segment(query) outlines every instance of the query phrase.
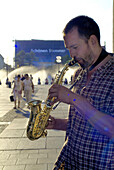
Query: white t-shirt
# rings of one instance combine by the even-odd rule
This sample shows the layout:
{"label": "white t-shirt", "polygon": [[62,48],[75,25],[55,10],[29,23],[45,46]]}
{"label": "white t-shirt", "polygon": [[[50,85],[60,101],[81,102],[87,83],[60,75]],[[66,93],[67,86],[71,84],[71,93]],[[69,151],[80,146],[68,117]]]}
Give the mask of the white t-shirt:
{"label": "white t-shirt", "polygon": [[15,86],[14,90],[18,91],[22,90],[22,81],[20,79],[19,81],[15,80]]}
{"label": "white t-shirt", "polygon": [[32,83],[30,79],[27,80],[26,78],[23,82],[24,84],[24,90],[32,90]]}

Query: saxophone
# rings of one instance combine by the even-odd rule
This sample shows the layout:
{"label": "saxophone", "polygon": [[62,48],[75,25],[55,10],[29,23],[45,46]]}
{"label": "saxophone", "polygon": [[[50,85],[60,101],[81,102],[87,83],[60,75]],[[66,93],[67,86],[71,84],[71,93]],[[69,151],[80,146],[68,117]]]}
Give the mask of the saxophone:
{"label": "saxophone", "polygon": [[[30,140],[34,140],[38,139],[43,136],[43,137],[47,136],[47,131],[45,129],[48,124],[48,120],[50,115],[51,110],[52,112],[53,106],[53,105],[49,104],[54,100],[54,96],[51,100],[47,97],[46,102],[45,100],[45,104],[42,110],[41,105],[42,101],[38,100],[34,100],[29,102],[28,104],[31,110],[31,111],[27,127],[27,136]],[[68,69],[69,66],[73,66],[76,62],[73,58],[69,63],[65,64],[65,65],[61,72],[59,73],[61,74],[56,74],[55,79],[53,84],[57,84],[61,85],[63,80],[63,77]]]}

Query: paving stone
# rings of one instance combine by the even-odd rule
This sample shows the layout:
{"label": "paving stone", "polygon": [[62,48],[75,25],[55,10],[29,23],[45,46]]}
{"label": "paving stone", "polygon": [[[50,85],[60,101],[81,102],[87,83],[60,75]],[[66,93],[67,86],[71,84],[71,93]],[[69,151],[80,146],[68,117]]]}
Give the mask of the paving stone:
{"label": "paving stone", "polygon": [[[40,164],[38,165],[33,165],[35,166],[31,165],[27,165],[25,169],[26,170],[47,170],[47,164]],[[51,169],[50,168],[50,170],[51,170]]]}
{"label": "paving stone", "polygon": [[58,136],[65,136],[65,131],[55,130],[48,130],[48,137],[53,136],[57,137]]}
{"label": "paving stone", "polygon": [[6,128],[8,129],[26,129],[28,121],[28,118],[22,118],[18,119],[14,119],[11,124]]}
{"label": "paving stone", "polygon": [[41,164],[46,163],[46,164],[50,163],[54,163],[56,159],[54,158],[42,158],[44,159],[40,158],[39,157],[37,164]]}
{"label": "paving stone", "polygon": [[16,163],[16,165],[35,165],[37,161],[37,158],[26,159],[24,158],[21,159],[19,158]]}
{"label": "paving stone", "polygon": [[7,124],[8,125],[12,122],[0,122],[0,125],[6,125]]}
{"label": "paving stone", "polygon": [[10,153],[8,154],[4,152],[0,154],[0,160],[8,159],[10,157]]}
{"label": "paving stone", "polygon": [[3,170],[3,166],[0,166],[0,170]]}
{"label": "paving stone", "polygon": [[23,134],[23,138],[27,137],[27,129],[25,129]]}
{"label": "paving stone", "polygon": [[24,130],[16,129],[7,129],[7,128],[0,134],[0,138],[4,138],[2,137],[8,138],[12,138],[10,137],[14,138],[18,138],[23,136],[24,132]]}
{"label": "paving stone", "polygon": [[52,158],[56,159],[58,156],[58,154],[56,153],[48,153],[48,158]]}
{"label": "paving stone", "polygon": [[12,165],[8,166],[5,166],[3,170],[25,170],[25,165],[18,165],[10,166]]}
{"label": "paving stone", "polygon": [[0,165],[5,165],[3,166],[8,165],[15,165],[17,160],[15,159],[10,159],[12,160],[3,159],[5,160],[0,160]]}
{"label": "paving stone", "polygon": [[19,153],[17,154],[11,154],[9,157],[9,159],[17,159],[22,158],[20,159],[27,158],[28,158],[29,155],[26,153]]}
{"label": "paving stone", "polygon": [[47,154],[43,154],[42,152],[42,154],[38,153],[30,153],[28,156],[28,158],[47,158]]}
{"label": "paving stone", "polygon": [[19,152],[21,153],[29,153],[27,154],[32,153],[39,153],[39,150],[36,149],[32,150],[33,149],[26,150],[24,149]]}
{"label": "paving stone", "polygon": [[0,117],[2,117],[7,113],[7,109],[6,111],[0,111]]}
{"label": "paving stone", "polygon": [[21,139],[16,139],[18,138],[14,139],[10,138],[12,139],[0,139],[0,150],[6,150],[17,149],[17,147]]}
{"label": "paving stone", "polygon": [[47,139],[47,143],[46,148],[61,148],[63,146],[64,142],[64,137],[48,137]]}
{"label": "paving stone", "polygon": [[42,138],[41,139],[36,141],[32,141],[27,138],[22,138],[22,140],[21,138],[17,147],[17,149],[32,149],[45,148],[46,143],[46,139]]}
{"label": "paving stone", "polygon": [[39,149],[39,153],[46,153],[44,154],[49,153],[56,153],[56,149]]}
{"label": "paving stone", "polygon": [[22,152],[19,150],[14,150],[16,149],[12,150],[6,150],[2,151],[2,154],[15,154],[13,155],[18,154]]}

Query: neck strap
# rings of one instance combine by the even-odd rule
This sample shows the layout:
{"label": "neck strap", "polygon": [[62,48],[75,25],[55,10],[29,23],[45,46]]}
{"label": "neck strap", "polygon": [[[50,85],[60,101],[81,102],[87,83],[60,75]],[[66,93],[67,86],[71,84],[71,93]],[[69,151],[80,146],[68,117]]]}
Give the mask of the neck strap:
{"label": "neck strap", "polygon": [[94,68],[101,62],[108,56],[108,54],[103,48],[97,60],[89,69],[89,71],[93,70],[93,68]]}

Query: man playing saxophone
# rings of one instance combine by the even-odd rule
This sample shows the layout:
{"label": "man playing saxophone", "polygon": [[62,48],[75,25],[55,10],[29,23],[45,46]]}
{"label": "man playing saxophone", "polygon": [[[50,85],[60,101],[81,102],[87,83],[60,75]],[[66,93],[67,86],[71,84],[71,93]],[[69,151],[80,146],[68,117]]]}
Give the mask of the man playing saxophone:
{"label": "man playing saxophone", "polygon": [[69,51],[71,56],[80,65],[79,69],[75,72],[74,77],[74,82],[77,81],[77,82],[73,88],[73,91],[61,85],[56,84],[52,85],[49,91],[49,98],[55,98],[52,104],[53,104],[59,101],[70,105],[69,113],[68,118],[64,119],[57,119],[50,116],[51,120],[48,125],[46,129],[55,129],[62,130],[66,131],[66,135],[65,142],[56,162],[54,168],[54,170],[62,169],[69,170],[95,169],[100,170],[105,170],[114,169],[114,102],[113,98],[114,94],[114,69],[113,65],[114,61],[113,57],[103,49],[100,44],[100,31],[99,27],[95,21],[91,18],[87,16],[78,16],[67,23],[63,31],[63,35],[65,46]]}

